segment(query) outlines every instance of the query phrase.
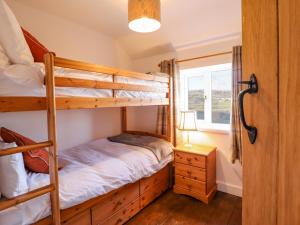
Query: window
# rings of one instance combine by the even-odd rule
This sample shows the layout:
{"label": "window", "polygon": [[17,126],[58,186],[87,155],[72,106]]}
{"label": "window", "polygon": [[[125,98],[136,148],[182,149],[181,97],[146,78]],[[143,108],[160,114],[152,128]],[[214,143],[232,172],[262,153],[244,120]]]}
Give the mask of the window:
{"label": "window", "polygon": [[204,67],[181,70],[181,80],[184,92],[183,97],[185,110],[192,110],[196,111],[198,127],[203,129],[224,130],[229,130],[230,126],[231,110],[231,79],[232,73],[231,62],[226,64],[222,64]]}

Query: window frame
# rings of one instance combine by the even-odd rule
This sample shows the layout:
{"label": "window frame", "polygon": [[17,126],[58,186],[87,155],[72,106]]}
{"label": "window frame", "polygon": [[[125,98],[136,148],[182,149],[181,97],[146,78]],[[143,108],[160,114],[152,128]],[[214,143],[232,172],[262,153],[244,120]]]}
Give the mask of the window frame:
{"label": "window frame", "polygon": [[[204,120],[196,120],[199,130],[204,131],[222,133],[227,133],[230,131],[231,123],[231,120],[229,124],[216,123],[212,123],[212,76],[213,72],[216,72],[224,70],[232,70],[232,63],[224,63],[222,64],[217,64],[209,66],[201,67],[196,67],[187,70],[197,69],[197,72],[191,73],[185,73],[181,77],[180,81],[182,85],[183,89],[182,97],[184,110],[190,110],[188,106],[189,105],[188,94],[189,89],[188,88],[190,78],[198,77],[203,75],[208,85],[204,90],[204,95],[206,98],[204,104]],[[223,69],[208,70],[207,68],[212,67],[212,66],[219,67],[225,66]],[[230,107],[230,115],[232,113]],[[186,69],[180,71],[181,73]],[[231,102],[232,105],[232,99]]]}

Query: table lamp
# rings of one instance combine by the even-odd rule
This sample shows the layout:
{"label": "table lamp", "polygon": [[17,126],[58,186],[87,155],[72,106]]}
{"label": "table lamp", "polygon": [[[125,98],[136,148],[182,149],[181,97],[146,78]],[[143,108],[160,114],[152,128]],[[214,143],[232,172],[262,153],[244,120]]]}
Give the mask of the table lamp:
{"label": "table lamp", "polygon": [[180,114],[180,121],[178,129],[187,132],[187,143],[183,146],[187,147],[191,147],[192,146],[190,143],[189,136],[189,132],[192,131],[196,131],[198,130],[196,126],[196,112],[194,111],[181,111]]}

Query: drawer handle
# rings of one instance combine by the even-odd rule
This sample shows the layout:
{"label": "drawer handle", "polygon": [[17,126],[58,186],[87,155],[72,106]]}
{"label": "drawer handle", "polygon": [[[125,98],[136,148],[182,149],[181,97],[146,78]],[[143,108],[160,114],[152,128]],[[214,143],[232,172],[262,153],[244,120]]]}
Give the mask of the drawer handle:
{"label": "drawer handle", "polygon": [[115,204],[118,206],[122,205],[122,203],[123,202],[119,201]]}
{"label": "drawer handle", "polygon": [[187,160],[190,164],[192,160],[192,158],[187,158]]}
{"label": "drawer handle", "polygon": [[191,171],[187,171],[187,173],[190,177],[192,172]]}

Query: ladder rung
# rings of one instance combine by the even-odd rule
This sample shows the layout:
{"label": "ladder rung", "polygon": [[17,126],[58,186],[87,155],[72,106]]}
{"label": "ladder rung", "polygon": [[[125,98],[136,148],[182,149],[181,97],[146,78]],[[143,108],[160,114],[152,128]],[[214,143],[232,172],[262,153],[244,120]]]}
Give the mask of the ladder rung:
{"label": "ladder rung", "polygon": [[44,142],[37,143],[35,144],[22,146],[16,147],[0,150],[0,157],[2,156],[14,154],[28,151],[40,148],[43,148],[52,146],[52,142],[50,141],[46,141]]}
{"label": "ladder rung", "polygon": [[11,199],[4,200],[0,202],[0,211],[17,205],[18,204],[22,203],[45,194],[54,190],[54,185],[48,185],[34,190],[30,192],[17,196]]}

